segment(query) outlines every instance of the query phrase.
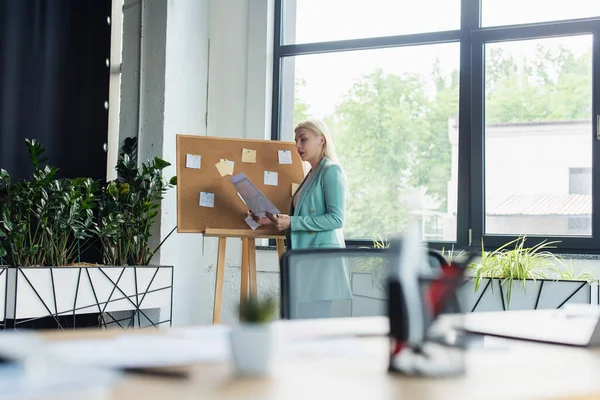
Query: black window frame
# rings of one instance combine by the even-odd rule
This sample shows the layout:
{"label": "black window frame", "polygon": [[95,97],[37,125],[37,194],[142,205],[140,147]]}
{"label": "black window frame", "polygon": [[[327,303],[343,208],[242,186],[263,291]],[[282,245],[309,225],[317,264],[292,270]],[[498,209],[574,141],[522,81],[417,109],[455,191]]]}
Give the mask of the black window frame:
{"label": "black window frame", "polygon": [[[289,57],[304,55],[446,43],[460,43],[459,102],[457,223],[456,242],[429,242],[430,247],[439,249],[446,248],[480,250],[483,241],[486,248],[495,248],[516,238],[520,235],[492,235],[484,233],[485,216],[484,211],[484,144],[484,78],[484,48],[486,43],[587,34],[594,34],[592,106],[593,115],[592,182],[592,237],[546,236],[527,236],[529,246],[545,241],[560,241],[555,251],[561,253],[600,253],[600,162],[595,161],[600,151],[600,133],[597,128],[600,123],[600,17],[499,26],[481,27],[481,12],[483,0],[461,0],[460,28],[456,30],[309,43],[293,44],[283,44],[285,11],[284,6],[285,0],[275,0],[271,136],[271,140],[280,140],[282,84],[282,72],[284,60]],[[348,246],[360,246],[371,245],[372,241],[351,239],[346,241]]]}

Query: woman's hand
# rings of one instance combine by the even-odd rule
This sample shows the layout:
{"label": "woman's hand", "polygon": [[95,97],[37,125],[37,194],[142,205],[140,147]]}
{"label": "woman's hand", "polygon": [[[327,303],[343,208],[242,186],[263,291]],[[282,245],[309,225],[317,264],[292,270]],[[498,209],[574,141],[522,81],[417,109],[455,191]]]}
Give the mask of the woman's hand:
{"label": "woman's hand", "polygon": [[272,214],[267,212],[266,214],[269,220],[274,224],[275,224],[278,230],[281,231],[285,230],[290,227],[291,219],[289,215],[283,214]]}
{"label": "woman's hand", "polygon": [[262,226],[270,225],[273,224],[273,223],[271,219],[267,217],[259,217],[256,215],[252,213],[251,215],[254,222]]}

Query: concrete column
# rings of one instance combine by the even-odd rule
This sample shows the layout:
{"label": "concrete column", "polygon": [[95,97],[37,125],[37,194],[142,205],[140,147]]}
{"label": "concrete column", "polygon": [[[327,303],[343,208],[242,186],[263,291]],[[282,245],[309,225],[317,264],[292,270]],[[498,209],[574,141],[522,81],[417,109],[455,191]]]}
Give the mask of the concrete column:
{"label": "concrete column", "polygon": [[[188,134],[261,139],[270,138],[273,22],[273,0],[141,0],[141,42],[139,119],[139,147],[140,163],[156,155],[174,164],[163,172],[167,178],[176,174],[176,134]],[[211,238],[204,239],[201,234],[181,234],[173,233],[151,262],[174,266],[174,296],[173,311],[174,325],[210,323],[212,318],[216,257],[216,241]],[[239,271],[241,247],[238,240],[231,240],[228,246],[226,265],[226,291],[224,295],[223,322],[235,322],[234,307],[239,297]],[[160,220],[156,225],[154,235],[156,244],[166,237],[177,224],[176,190],[171,190],[162,201]],[[269,260],[258,265],[258,270],[268,270],[268,277],[258,281],[272,294],[277,294],[277,260],[275,252],[259,255],[259,260]],[[121,88],[135,84],[135,75],[123,75]],[[121,128],[134,126],[121,107]],[[124,53],[127,45],[123,42],[123,60],[134,55]],[[120,96],[123,104],[125,92]]]}

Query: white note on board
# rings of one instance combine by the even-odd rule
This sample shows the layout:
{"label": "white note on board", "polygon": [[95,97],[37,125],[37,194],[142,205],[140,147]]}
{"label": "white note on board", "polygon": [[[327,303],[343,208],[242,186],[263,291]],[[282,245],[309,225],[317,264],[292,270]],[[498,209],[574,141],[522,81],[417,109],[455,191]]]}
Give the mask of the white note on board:
{"label": "white note on board", "polygon": [[201,156],[199,155],[187,154],[186,159],[186,168],[196,169],[200,169],[201,167]]}
{"label": "white note on board", "polygon": [[252,230],[254,230],[261,226],[253,220],[252,216],[249,215],[246,219],[245,217],[245,221]]}
{"label": "white note on board", "polygon": [[200,194],[200,199],[199,204],[201,207],[205,207],[214,208],[214,200],[215,196],[214,193],[202,192]]}
{"label": "white note on board", "polygon": [[292,155],[290,150],[278,150],[278,156],[279,164],[292,164]]}
{"label": "white note on board", "polygon": [[278,184],[278,172],[266,171],[264,173],[264,184],[266,185],[277,186]]}

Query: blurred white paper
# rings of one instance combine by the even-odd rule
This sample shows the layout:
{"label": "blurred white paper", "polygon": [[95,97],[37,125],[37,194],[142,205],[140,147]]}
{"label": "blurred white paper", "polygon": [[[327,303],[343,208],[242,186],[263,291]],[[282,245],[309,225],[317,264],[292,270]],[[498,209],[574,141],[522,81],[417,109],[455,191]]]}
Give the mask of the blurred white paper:
{"label": "blurred white paper", "polygon": [[238,196],[242,202],[246,205],[246,202],[245,201],[239,193],[237,193]]}
{"label": "blurred white paper", "polygon": [[203,338],[199,335],[194,339],[188,339],[171,335],[127,335],[108,340],[83,340],[47,342],[46,354],[51,354],[56,358],[75,364],[98,367],[115,368],[132,368],[174,366],[211,362],[221,362],[229,359],[229,344],[226,335],[222,334],[218,336],[212,335],[211,339]]}
{"label": "blurred white paper", "polygon": [[262,192],[242,173],[241,173],[229,178],[235,187],[238,193],[243,199],[250,210],[250,211],[260,217],[264,217],[266,212],[276,214],[281,213]]}
{"label": "blurred white paper", "polygon": [[200,169],[201,167],[201,156],[199,155],[187,154],[186,159],[186,167],[189,168],[196,169]]}
{"label": "blurred white paper", "polygon": [[201,207],[205,207],[214,208],[214,200],[215,196],[214,193],[202,192],[200,194],[200,199],[199,204]]}
{"label": "blurred white paper", "polygon": [[256,228],[260,227],[260,224],[256,223],[252,218],[252,216],[247,216],[249,217],[245,218],[245,221],[249,226],[252,230],[258,229]]}
{"label": "blurred white paper", "polygon": [[292,155],[290,150],[278,150],[278,156],[279,164],[292,164]]}
{"label": "blurred white paper", "polygon": [[266,185],[277,186],[278,184],[278,172],[266,171],[264,173],[264,184]]}

